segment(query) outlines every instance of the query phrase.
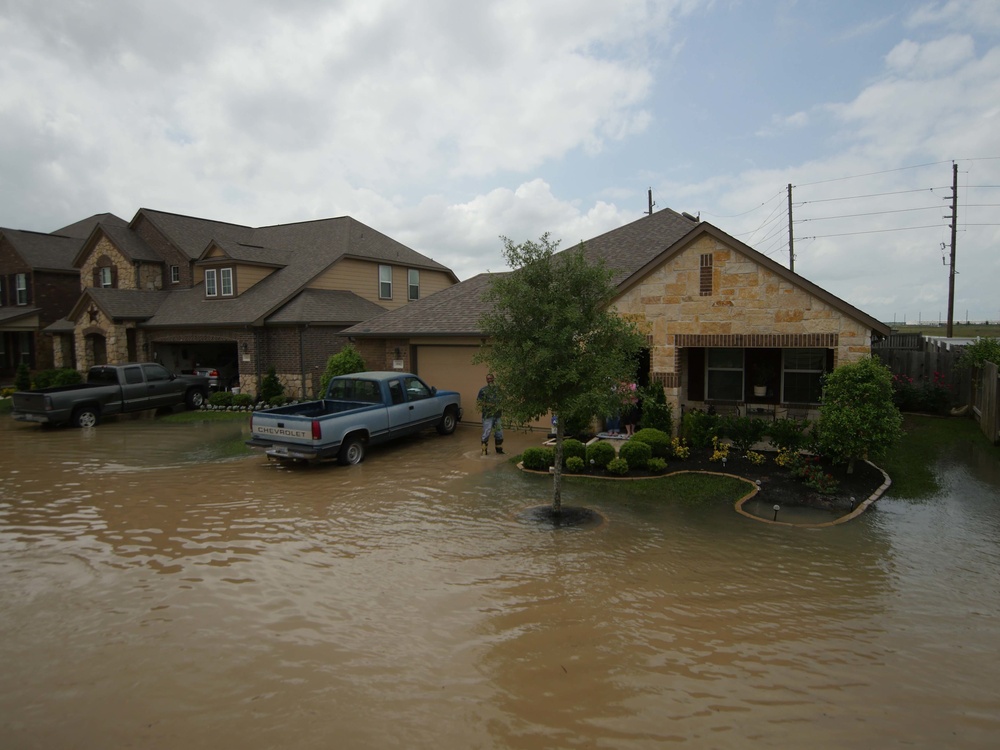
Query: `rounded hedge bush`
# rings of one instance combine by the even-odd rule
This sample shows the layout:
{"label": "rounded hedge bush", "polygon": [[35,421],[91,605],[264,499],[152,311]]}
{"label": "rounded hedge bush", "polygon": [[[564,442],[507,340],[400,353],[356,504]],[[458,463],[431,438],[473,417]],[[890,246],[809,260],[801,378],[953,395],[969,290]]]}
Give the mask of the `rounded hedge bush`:
{"label": "rounded hedge bush", "polygon": [[670,456],[671,450],[671,437],[667,432],[654,428],[643,428],[634,433],[629,442],[639,441],[648,445],[652,451],[652,456],[662,458],[666,458]]}
{"label": "rounded hedge bush", "polygon": [[210,406],[223,407],[228,407],[233,405],[233,393],[226,391],[219,391],[209,395],[208,403]]}
{"label": "rounded hedge bush", "polygon": [[599,441],[588,446],[586,450],[586,460],[588,464],[592,465],[594,469],[602,470],[606,468],[609,462],[615,459],[617,454],[613,446],[607,442]]}
{"label": "rounded hedge bush", "polygon": [[550,448],[530,447],[525,449],[522,455],[522,463],[525,469],[540,471],[547,471],[554,463],[554,451]]}
{"label": "rounded hedge bush", "polygon": [[240,394],[232,394],[232,404],[235,406],[247,408],[253,406],[253,397],[249,394]]}
{"label": "rounded hedge bush", "polygon": [[638,441],[633,438],[623,444],[619,449],[618,456],[625,460],[630,468],[637,470],[642,470],[646,469],[648,462],[653,457],[653,452],[651,446],[647,443]]}
{"label": "rounded hedge bush", "polygon": [[568,467],[568,462],[570,458],[577,457],[584,461],[586,457],[586,446],[580,440],[573,438],[568,438],[563,441],[563,464]]}
{"label": "rounded hedge bush", "polygon": [[646,468],[648,472],[659,474],[666,471],[667,463],[665,459],[655,457],[648,460]]}
{"label": "rounded hedge bush", "polygon": [[608,462],[605,470],[608,474],[616,476],[625,476],[629,470],[629,464],[624,458],[615,458]]}
{"label": "rounded hedge bush", "polygon": [[582,457],[574,455],[569,457],[566,461],[566,470],[571,473],[581,473],[584,471],[585,463]]}

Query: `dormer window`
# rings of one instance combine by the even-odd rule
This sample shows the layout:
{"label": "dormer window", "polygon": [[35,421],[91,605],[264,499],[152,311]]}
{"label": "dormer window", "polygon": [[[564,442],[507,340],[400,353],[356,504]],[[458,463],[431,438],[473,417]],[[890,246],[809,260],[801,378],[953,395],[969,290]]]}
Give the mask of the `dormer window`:
{"label": "dormer window", "polygon": [[234,276],[232,268],[227,267],[218,269],[212,268],[205,270],[205,293],[207,297],[230,297],[234,295]]}
{"label": "dormer window", "polygon": [[106,266],[98,269],[98,286],[104,288],[109,288],[113,286],[112,271],[111,267]]}
{"label": "dormer window", "polygon": [[180,284],[180,267],[177,265],[170,265],[170,280],[171,284]]}

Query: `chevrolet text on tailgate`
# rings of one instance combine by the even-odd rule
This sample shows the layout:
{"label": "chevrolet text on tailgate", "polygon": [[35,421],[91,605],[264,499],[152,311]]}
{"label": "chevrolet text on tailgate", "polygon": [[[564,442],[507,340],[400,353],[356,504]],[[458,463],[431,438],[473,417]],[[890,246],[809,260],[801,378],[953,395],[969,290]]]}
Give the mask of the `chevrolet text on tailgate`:
{"label": "chevrolet text on tailgate", "polygon": [[433,427],[442,435],[452,435],[462,415],[460,393],[453,391],[441,391],[429,386],[415,374],[392,371],[369,371],[332,378],[323,399],[254,412],[251,421],[251,438],[246,445],[264,450],[269,457],[283,461],[303,461],[334,458],[344,465],[361,463],[368,447]]}

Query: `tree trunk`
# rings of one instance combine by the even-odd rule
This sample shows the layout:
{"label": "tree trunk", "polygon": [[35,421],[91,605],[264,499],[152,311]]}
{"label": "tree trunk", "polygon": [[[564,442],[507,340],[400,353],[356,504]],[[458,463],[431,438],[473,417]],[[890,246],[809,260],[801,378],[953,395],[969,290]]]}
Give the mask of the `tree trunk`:
{"label": "tree trunk", "polygon": [[853,474],[854,472],[855,460],[854,456],[848,459],[847,474]]}
{"label": "tree trunk", "polygon": [[563,445],[564,430],[563,421],[557,414],[556,423],[556,440],[554,460],[553,485],[553,513],[557,514],[561,513],[561,492]]}

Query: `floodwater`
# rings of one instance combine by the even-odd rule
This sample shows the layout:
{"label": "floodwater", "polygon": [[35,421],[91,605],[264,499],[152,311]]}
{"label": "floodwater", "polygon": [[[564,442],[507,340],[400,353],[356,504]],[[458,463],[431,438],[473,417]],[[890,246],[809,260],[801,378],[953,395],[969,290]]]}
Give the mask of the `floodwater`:
{"label": "floodwater", "polygon": [[[544,529],[518,519],[525,507],[550,501],[548,478],[522,475],[497,456],[480,457],[477,429],[464,425],[450,438],[435,434],[372,450],[363,465],[283,468],[241,451],[242,424],[168,425],[148,419],[110,422],[92,430],[46,429],[0,420],[0,732],[2,748],[496,748],[995,747],[1000,735],[1000,469],[991,453],[952,455],[939,468],[944,491],[929,499],[884,498],[856,521],[822,530],[774,526],[740,516],[728,505],[684,505],[667,496],[637,498],[626,483],[566,484],[564,502],[597,508],[608,522],[589,529]],[[516,453],[540,438],[512,434],[506,444]]]}

